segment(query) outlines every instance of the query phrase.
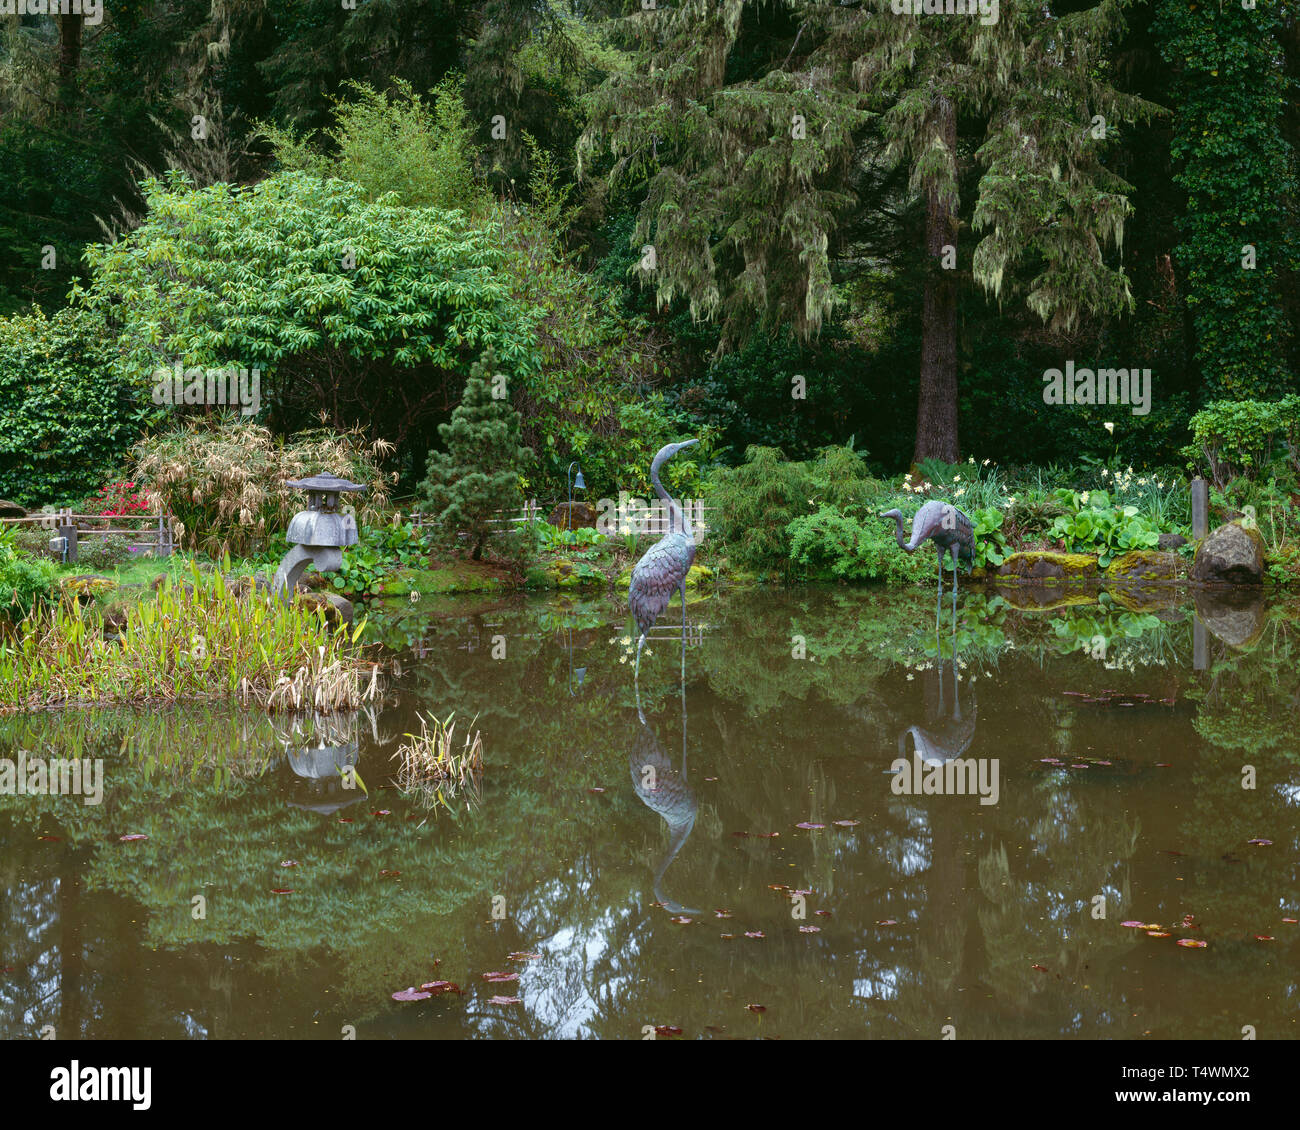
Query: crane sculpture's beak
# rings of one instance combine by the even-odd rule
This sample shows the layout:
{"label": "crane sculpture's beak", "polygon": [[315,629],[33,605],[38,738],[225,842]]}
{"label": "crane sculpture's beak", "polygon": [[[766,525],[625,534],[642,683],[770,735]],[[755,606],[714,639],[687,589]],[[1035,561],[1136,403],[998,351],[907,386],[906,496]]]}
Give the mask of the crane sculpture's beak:
{"label": "crane sculpture's beak", "polygon": [[699,439],[691,439],[682,442],[677,445],[679,451],[699,443]]}

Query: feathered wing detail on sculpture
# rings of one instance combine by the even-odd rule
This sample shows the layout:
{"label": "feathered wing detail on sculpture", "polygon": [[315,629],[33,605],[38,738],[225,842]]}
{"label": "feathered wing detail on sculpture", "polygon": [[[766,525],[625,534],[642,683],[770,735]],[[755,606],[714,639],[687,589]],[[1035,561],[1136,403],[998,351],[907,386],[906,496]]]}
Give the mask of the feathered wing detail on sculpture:
{"label": "feathered wing detail on sculpture", "polygon": [[[951,552],[953,575],[953,614],[956,615],[957,571],[959,558],[973,562],[975,548],[973,524],[969,516],[949,503],[938,500],[931,500],[922,505],[912,520],[911,539],[907,539],[902,513],[897,508],[883,513],[879,516],[895,522],[895,536],[900,547],[907,553],[913,553],[926,541],[933,542],[938,554],[938,598],[941,603],[944,557]],[[937,607],[936,616],[936,632],[939,612]]]}

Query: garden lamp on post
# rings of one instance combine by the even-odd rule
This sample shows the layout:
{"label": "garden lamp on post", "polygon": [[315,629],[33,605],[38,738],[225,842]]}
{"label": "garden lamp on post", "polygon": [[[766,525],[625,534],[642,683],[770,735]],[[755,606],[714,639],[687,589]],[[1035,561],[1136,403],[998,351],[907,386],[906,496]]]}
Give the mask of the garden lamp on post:
{"label": "garden lamp on post", "polygon": [[289,481],[287,486],[308,491],[308,509],[300,512],[290,521],[286,537],[292,546],[279,565],[272,586],[273,592],[287,603],[291,601],[298,579],[310,563],[321,573],[338,571],[342,565],[342,548],[358,543],[357,523],[352,515],[340,513],[338,507],[340,494],[364,492],[369,488],[348,481],[327,472],[322,472],[308,479]]}
{"label": "garden lamp on post", "polygon": [[[573,527],[572,512],[572,495],[574,489],[585,490],[585,483],[579,463],[575,460],[569,466],[566,476],[569,485],[568,494],[568,506],[566,514],[567,527],[570,531]],[[578,467],[576,479],[572,477],[573,467]]]}

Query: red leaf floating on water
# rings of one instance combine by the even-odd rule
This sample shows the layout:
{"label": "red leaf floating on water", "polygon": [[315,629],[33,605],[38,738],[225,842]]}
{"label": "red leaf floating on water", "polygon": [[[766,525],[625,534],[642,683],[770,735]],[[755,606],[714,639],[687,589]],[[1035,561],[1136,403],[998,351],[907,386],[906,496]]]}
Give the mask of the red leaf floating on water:
{"label": "red leaf floating on water", "polygon": [[746,1004],[746,1009],[755,1013],[762,1013],[768,1010],[764,1005],[754,1004]]}
{"label": "red leaf floating on water", "polygon": [[1208,943],[1202,940],[1188,939],[1179,939],[1176,944],[1183,947],[1194,948],[1206,948]]}
{"label": "red leaf floating on water", "polygon": [[378,873],[382,876],[401,876],[401,870],[386,869],[383,869]]}
{"label": "red leaf floating on water", "polygon": [[807,822],[802,822],[795,825],[798,828],[807,830],[816,829],[824,829],[826,825],[817,823]]}
{"label": "red leaf floating on water", "polygon": [[826,910],[818,910],[814,912],[816,916],[830,917],[832,916],[830,911]]}
{"label": "red leaf floating on water", "polygon": [[1284,917],[1281,922],[1288,924],[1297,924],[1298,920],[1294,918],[1290,918]]}
{"label": "red leaf floating on water", "polygon": [[1098,760],[1096,763],[1097,765],[1110,767],[1113,763],[1108,760]]}
{"label": "red leaf floating on water", "polygon": [[1172,767],[1172,763],[1156,763],[1156,767],[1159,767],[1163,768],[1168,767]]}
{"label": "red leaf floating on water", "polygon": [[1261,941],[1270,941],[1274,940],[1273,936],[1267,935],[1258,935],[1258,934],[1253,936],[1255,937],[1255,940]]}
{"label": "red leaf floating on water", "polygon": [[656,1025],[654,1030],[658,1036],[671,1037],[682,1036],[683,1030],[679,1027],[668,1025]]}
{"label": "red leaf floating on water", "polygon": [[787,886],[782,884],[769,884],[768,889],[780,891],[788,891],[791,889]]}
{"label": "red leaf floating on water", "polygon": [[419,992],[413,987],[408,987],[407,989],[396,992],[391,995],[393,1000],[397,1001],[406,1002],[425,1000],[429,998],[432,994],[427,992]]}
{"label": "red leaf floating on water", "polygon": [[508,960],[517,961],[525,961],[540,960],[542,955],[538,953],[516,952],[508,954]]}
{"label": "red leaf floating on water", "polygon": [[715,776],[713,777],[709,777],[703,778],[707,782],[714,782],[720,779]]}
{"label": "red leaf floating on water", "polygon": [[803,925],[799,927],[799,931],[805,933],[814,933],[821,932],[821,928],[815,925]]}
{"label": "red leaf floating on water", "polygon": [[1143,928],[1144,924],[1136,920],[1128,920],[1119,924],[1123,927],[1128,928]]}
{"label": "red leaf floating on water", "polygon": [[43,841],[49,841],[56,842],[61,840],[62,837],[45,835],[42,835],[37,838]]}
{"label": "red leaf floating on water", "polygon": [[669,919],[675,924],[684,925],[689,924],[694,920],[687,916],[675,916]]}
{"label": "red leaf floating on water", "polygon": [[521,999],[516,997],[496,995],[491,998],[487,1003],[495,1005],[509,1005],[522,1003]]}
{"label": "red leaf floating on water", "polygon": [[1247,841],[1248,844],[1256,846],[1272,846],[1273,842],[1272,840],[1261,838],[1255,838]]}
{"label": "red leaf floating on water", "polygon": [[520,978],[518,972],[504,971],[494,971],[482,975],[483,979],[491,983],[503,983],[516,981]]}
{"label": "red leaf floating on water", "polygon": [[119,837],[120,842],[131,842],[135,841],[146,840],[149,838],[146,834],[136,833],[129,834],[125,834]]}
{"label": "red leaf floating on water", "polygon": [[1146,930],[1147,936],[1154,937],[1167,937],[1171,936],[1171,933],[1167,931],[1155,930]]}
{"label": "red leaf floating on water", "polygon": [[280,895],[296,892],[292,889],[273,888],[270,893],[274,893]]}
{"label": "red leaf floating on water", "polygon": [[339,818],[339,823],[352,823],[355,821],[351,818]]}
{"label": "red leaf floating on water", "polygon": [[876,924],[880,926],[891,926],[897,924],[897,920],[878,920]]}
{"label": "red leaf floating on water", "polygon": [[1030,967],[1034,970],[1044,972],[1048,972],[1048,968],[1046,966],[1039,964],[1034,964]]}
{"label": "red leaf floating on water", "polygon": [[793,889],[789,891],[791,896],[809,896],[814,892],[810,889]]}
{"label": "red leaf floating on water", "polygon": [[460,994],[463,990],[455,982],[443,980],[436,980],[424,983],[420,987],[421,991],[434,995],[447,992]]}
{"label": "red leaf floating on water", "polygon": [[391,815],[391,810],[376,810],[371,813],[372,816],[378,816],[385,817]]}
{"label": "red leaf floating on water", "polygon": [[281,868],[288,868],[295,867],[299,865],[298,861],[294,860],[285,860],[280,863]]}
{"label": "red leaf floating on water", "polygon": [[1085,763],[1072,763],[1071,767],[1078,769],[1087,769],[1089,766]]}
{"label": "red leaf floating on water", "polygon": [[595,794],[603,794],[606,790],[602,787],[593,787],[586,790],[590,793]]}
{"label": "red leaf floating on water", "polygon": [[748,938],[761,939],[765,938],[765,934],[761,931],[754,931],[750,932],[745,932],[745,937]]}
{"label": "red leaf floating on water", "polygon": [[842,827],[853,827],[858,826],[861,822],[857,820],[849,819],[844,820],[837,820],[832,822],[837,826]]}
{"label": "red leaf floating on water", "polygon": [[723,940],[734,940],[735,935],[731,934],[724,933],[719,936]]}

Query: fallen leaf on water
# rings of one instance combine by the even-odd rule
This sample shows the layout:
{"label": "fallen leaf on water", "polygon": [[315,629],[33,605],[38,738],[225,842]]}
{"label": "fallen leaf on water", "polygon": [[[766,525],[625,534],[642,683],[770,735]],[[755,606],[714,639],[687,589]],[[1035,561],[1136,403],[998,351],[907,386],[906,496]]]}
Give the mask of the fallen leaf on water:
{"label": "fallen leaf on water", "polygon": [[845,820],[837,820],[832,822],[837,826],[842,827],[853,827],[858,826],[861,822],[857,820],[847,819]]}
{"label": "fallen leaf on water", "polygon": [[1167,937],[1171,936],[1171,933],[1167,931],[1155,930],[1146,930],[1147,936],[1154,937]]}
{"label": "fallen leaf on water", "polygon": [[378,873],[382,876],[401,876],[401,870],[386,869],[383,869]]}
{"label": "fallen leaf on water", "polygon": [[815,925],[803,925],[799,927],[799,931],[805,933],[814,933],[821,932],[821,928]]}
{"label": "fallen leaf on water", "polygon": [[1272,840],[1261,838],[1255,838],[1247,841],[1248,845],[1261,846],[1272,846],[1273,842]]}
{"label": "fallen leaf on water", "polygon": [[393,1000],[402,1002],[419,1001],[429,999],[432,994],[427,992],[419,992],[413,986],[408,988],[391,994]]}
{"label": "fallen leaf on water", "polygon": [[1156,767],[1159,767],[1163,768],[1168,767],[1172,767],[1172,763],[1156,763]]}
{"label": "fallen leaf on water", "polygon": [[801,822],[795,825],[798,828],[807,830],[816,829],[824,829],[827,825],[818,823],[806,822]]}
{"label": "fallen leaf on water", "polygon": [[715,776],[713,777],[709,777],[703,778],[707,782],[714,782],[720,779]]}
{"label": "fallen leaf on water", "polygon": [[288,868],[295,867],[299,865],[298,861],[294,860],[285,860],[280,863],[281,868]]}
{"label": "fallen leaf on water", "polygon": [[683,1030],[679,1027],[668,1025],[656,1025],[654,1030],[658,1036],[671,1037],[682,1036]]}
{"label": "fallen leaf on water", "polygon": [[1176,944],[1183,947],[1194,948],[1206,948],[1208,943],[1202,940],[1188,939],[1179,939]]}
{"label": "fallen leaf on water", "polygon": [[508,954],[508,960],[517,961],[525,961],[540,960],[542,955],[538,953],[516,952]]}
{"label": "fallen leaf on water", "polygon": [[768,833],[753,833],[751,834],[758,838],[778,838],[780,834],[779,832],[772,832]]}
{"label": "fallen leaf on water", "polygon": [[282,894],[295,893],[294,889],[271,888],[271,893]]}
{"label": "fallen leaf on water", "polygon": [[1144,928],[1144,924],[1136,920],[1128,920],[1119,924],[1123,927],[1130,928]]}
{"label": "fallen leaf on water", "polygon": [[719,936],[723,940],[734,940],[734,935],[732,934],[724,933]]}
{"label": "fallen leaf on water", "polygon": [[378,816],[385,817],[391,815],[391,810],[376,810],[371,812],[371,816]]}
{"label": "fallen leaf on water", "polygon": [[1297,924],[1298,920],[1294,918],[1288,918],[1284,917],[1281,922],[1288,924]]}
{"label": "fallen leaf on water", "polygon": [[494,971],[482,975],[482,979],[491,983],[503,983],[516,981],[520,978],[518,972],[504,971]]}
{"label": "fallen leaf on water", "polygon": [[832,916],[830,911],[826,910],[818,910],[813,913],[818,916],[828,917],[828,918]]}
{"label": "fallen leaf on water", "polygon": [[1034,964],[1030,967],[1034,970],[1044,972],[1048,972],[1048,968],[1046,966],[1039,964]]}
{"label": "fallen leaf on water", "polygon": [[768,889],[780,891],[788,891],[791,889],[787,886],[782,884],[768,884]]}
{"label": "fallen leaf on water", "polygon": [[446,992],[459,994],[463,992],[459,985],[451,981],[438,980],[425,983],[420,986],[421,991],[434,995]]}
{"label": "fallen leaf on water", "polygon": [[1108,760],[1098,760],[1095,764],[1102,766],[1112,766],[1112,762]]}
{"label": "fallen leaf on water", "polygon": [[522,1003],[521,999],[513,996],[504,996],[499,995],[491,997],[488,1004],[498,1005],[506,1005]]}
{"label": "fallen leaf on water", "polygon": [[60,841],[62,837],[45,835],[42,835],[37,838],[43,841]]}
{"label": "fallen leaf on water", "polygon": [[1255,940],[1262,941],[1270,941],[1274,940],[1273,936],[1267,935],[1258,935],[1254,935]]}
{"label": "fallen leaf on water", "polygon": [[755,1013],[762,1013],[767,1011],[766,1006],[755,1004],[746,1004],[746,1009]]}
{"label": "fallen leaf on water", "polygon": [[605,792],[605,788],[601,787],[593,787],[586,790],[590,793],[595,794],[601,794]]}
{"label": "fallen leaf on water", "polygon": [[791,889],[789,892],[791,896],[808,896],[814,893],[811,889]]}
{"label": "fallen leaf on water", "polygon": [[745,937],[748,938],[761,939],[765,938],[765,934],[761,931],[754,931],[750,932],[745,932]]}
{"label": "fallen leaf on water", "polygon": [[352,823],[355,821],[351,818],[339,818],[338,822],[343,823]]}
{"label": "fallen leaf on water", "polygon": [[1072,763],[1071,767],[1078,769],[1087,769],[1089,766],[1085,763]]}
{"label": "fallen leaf on water", "polygon": [[880,926],[891,926],[897,924],[897,920],[878,920],[876,924]]}
{"label": "fallen leaf on water", "polygon": [[146,834],[136,833],[132,833],[130,834],[125,834],[119,837],[120,842],[128,842],[146,840],[149,838]]}
{"label": "fallen leaf on water", "polygon": [[675,916],[669,919],[675,924],[684,925],[689,924],[694,920],[687,916]]}
{"label": "fallen leaf on water", "polygon": [[721,919],[733,918],[733,913],[729,910],[719,909],[715,911],[715,917]]}

